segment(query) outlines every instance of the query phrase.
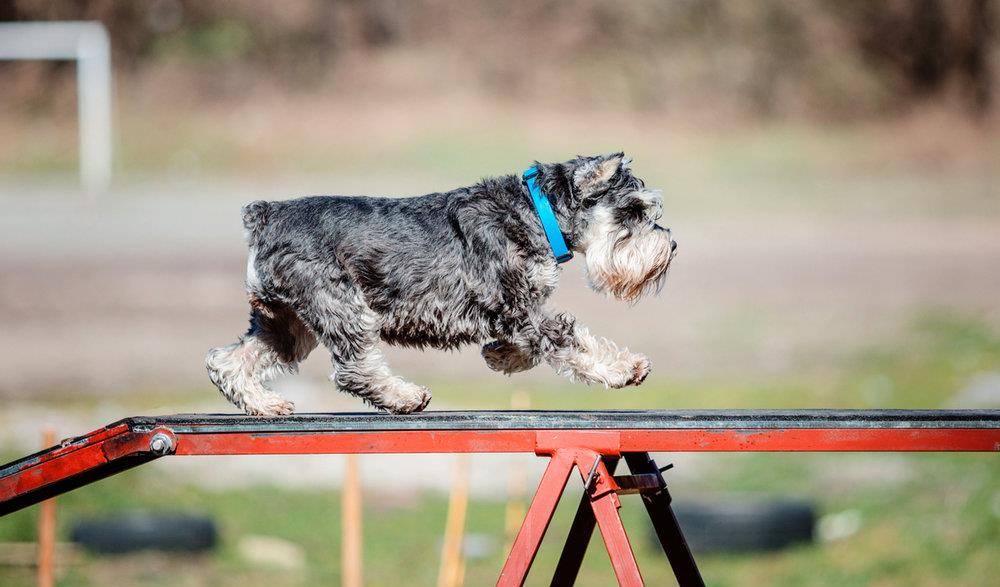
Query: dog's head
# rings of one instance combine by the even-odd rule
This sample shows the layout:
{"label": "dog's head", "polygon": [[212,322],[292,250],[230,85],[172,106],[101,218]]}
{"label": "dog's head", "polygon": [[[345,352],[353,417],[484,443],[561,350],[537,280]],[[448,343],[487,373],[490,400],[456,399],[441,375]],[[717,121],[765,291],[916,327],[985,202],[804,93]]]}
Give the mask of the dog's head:
{"label": "dog's head", "polygon": [[561,192],[567,205],[564,209],[572,223],[572,249],[585,255],[588,276],[591,288],[626,301],[634,301],[646,294],[658,292],[662,288],[677,247],[669,228],[664,228],[657,223],[662,214],[662,198],[659,190],[647,189],[643,180],[633,175],[629,167],[631,160],[621,153],[600,156],[582,157],[554,166],[549,177],[554,179],[552,187]]}

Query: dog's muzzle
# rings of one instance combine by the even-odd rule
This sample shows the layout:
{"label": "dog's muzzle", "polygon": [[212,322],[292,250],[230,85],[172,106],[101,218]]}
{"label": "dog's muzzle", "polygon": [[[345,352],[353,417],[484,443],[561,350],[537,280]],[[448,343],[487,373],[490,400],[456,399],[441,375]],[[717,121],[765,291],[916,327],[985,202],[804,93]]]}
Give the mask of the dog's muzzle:
{"label": "dog's muzzle", "polygon": [[589,246],[586,254],[589,281],[594,289],[608,293],[621,300],[632,302],[645,295],[659,291],[665,282],[667,271],[676,251],[677,243],[673,240],[671,230],[655,224],[651,230],[624,238],[611,234]]}

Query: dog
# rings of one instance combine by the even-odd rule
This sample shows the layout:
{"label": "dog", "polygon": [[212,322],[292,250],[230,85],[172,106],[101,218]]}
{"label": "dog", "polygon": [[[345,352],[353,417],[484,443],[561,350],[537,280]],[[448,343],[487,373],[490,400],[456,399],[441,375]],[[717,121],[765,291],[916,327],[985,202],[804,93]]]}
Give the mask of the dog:
{"label": "dog", "polygon": [[468,344],[482,345],[482,355],[490,369],[508,374],[530,369],[544,361],[559,373],[581,382],[615,388],[641,384],[651,370],[648,358],[591,333],[572,316],[545,307],[559,280],[560,264],[576,253],[583,256],[591,288],[629,303],[662,289],[677,246],[670,229],[656,224],[662,213],[661,191],[649,189],[630,169],[631,160],[620,153],[576,158],[562,163],[536,164],[524,176],[512,175],[484,179],[473,186],[411,198],[316,196],[277,202],[255,201],[242,208],[248,254],[246,284],[251,310],[249,329],[236,343],[209,351],[205,360],[209,375],[224,397],[251,416],[291,415],[295,406],[267,386],[276,376],[295,373],[298,366],[320,342],[330,351],[334,371],[330,378],[339,390],[358,397],[377,409],[399,415],[423,410],[431,400],[430,390],[393,374],[379,349],[379,342],[421,348],[453,349]]}

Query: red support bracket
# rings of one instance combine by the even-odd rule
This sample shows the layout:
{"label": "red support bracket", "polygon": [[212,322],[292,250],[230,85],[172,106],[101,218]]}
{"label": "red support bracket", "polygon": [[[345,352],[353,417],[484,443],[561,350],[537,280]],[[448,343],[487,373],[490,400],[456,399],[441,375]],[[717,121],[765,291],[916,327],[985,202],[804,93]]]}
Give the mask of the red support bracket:
{"label": "red support bracket", "polygon": [[497,582],[499,586],[523,585],[527,576],[572,470],[576,469],[585,485],[585,491],[608,552],[619,585],[640,586],[644,584],[633,552],[618,511],[621,505],[617,492],[618,485],[606,466],[603,457],[619,457],[620,436],[614,432],[544,431],[536,435],[536,455],[550,455],[550,460]]}
{"label": "red support bracket", "polygon": [[617,431],[591,430],[542,430],[535,433],[535,454],[540,455],[552,455],[559,450],[590,450],[594,453],[606,456],[619,456],[621,449],[621,433]]}

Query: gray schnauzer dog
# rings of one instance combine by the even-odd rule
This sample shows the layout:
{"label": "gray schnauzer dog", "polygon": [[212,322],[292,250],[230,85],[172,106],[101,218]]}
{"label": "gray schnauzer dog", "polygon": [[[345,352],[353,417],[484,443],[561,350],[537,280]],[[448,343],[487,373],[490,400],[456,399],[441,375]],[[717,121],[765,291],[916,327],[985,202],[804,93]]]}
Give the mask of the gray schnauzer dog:
{"label": "gray schnauzer dog", "polygon": [[[267,387],[270,380],[293,372],[320,341],[331,353],[336,387],[380,409],[400,415],[424,409],[431,400],[430,390],[393,374],[379,349],[379,343],[451,349],[467,344],[482,344],[482,355],[490,369],[509,374],[530,369],[544,360],[557,372],[576,380],[616,388],[640,384],[650,372],[649,359],[590,332],[569,315],[545,307],[561,272],[527,183],[521,176],[507,175],[448,192],[408,198],[333,197],[321,196],[276,202],[255,201],[242,209],[249,250],[246,283],[251,305],[250,328],[236,343],[209,351],[205,362],[211,379],[227,399],[250,415],[270,416],[292,414],[294,405]],[[677,247],[670,230],[656,224],[662,212],[661,195],[632,174],[623,152],[537,165],[534,180],[548,201],[568,250],[584,255],[590,285],[595,290],[629,302],[661,288]]]}

